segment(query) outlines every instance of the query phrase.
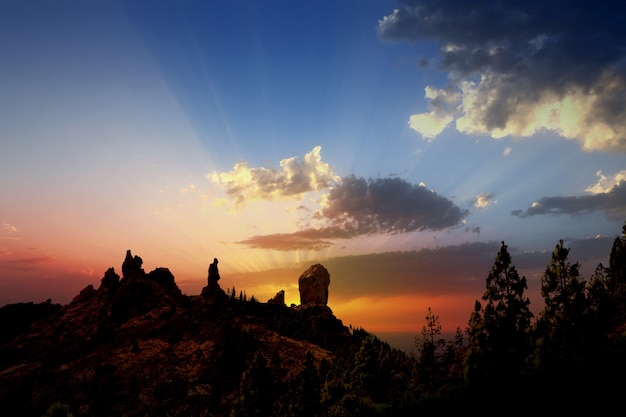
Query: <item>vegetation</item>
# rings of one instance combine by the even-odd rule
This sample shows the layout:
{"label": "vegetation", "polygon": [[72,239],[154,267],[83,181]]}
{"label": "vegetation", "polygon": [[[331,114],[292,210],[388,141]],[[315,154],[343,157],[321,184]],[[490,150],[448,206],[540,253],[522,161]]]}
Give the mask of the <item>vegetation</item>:
{"label": "vegetation", "polygon": [[[457,343],[448,346],[449,356],[433,353],[445,342],[435,339],[441,333],[437,317],[428,309],[427,323],[417,343],[419,378],[431,391],[429,406],[436,406],[441,408],[479,406],[486,404],[507,406],[515,402],[517,413],[546,407],[563,411],[581,411],[581,407],[589,407],[595,411],[608,410],[621,404],[619,399],[626,386],[622,380],[626,367],[626,222],[620,236],[614,240],[607,268],[600,264],[587,282],[580,275],[580,264],[568,261],[569,252],[562,240],[556,245],[542,278],[540,291],[546,305],[535,320],[529,309],[529,299],[525,296],[526,280],[516,272],[504,241],[486,280],[486,288],[482,299],[486,305],[477,300],[466,331],[468,337],[465,342],[457,330]],[[420,408],[426,404],[423,395],[414,406]],[[464,371],[462,380],[454,370],[462,366]]]}

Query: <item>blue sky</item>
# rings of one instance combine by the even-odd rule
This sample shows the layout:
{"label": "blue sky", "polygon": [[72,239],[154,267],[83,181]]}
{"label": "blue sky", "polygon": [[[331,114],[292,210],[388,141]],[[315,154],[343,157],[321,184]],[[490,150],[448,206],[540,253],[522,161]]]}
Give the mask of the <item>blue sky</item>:
{"label": "blue sky", "polygon": [[[245,288],[262,300],[285,288],[288,301],[298,302],[297,276],[315,261],[325,264],[332,275],[329,304],[340,318],[371,329],[419,331],[428,305],[452,326],[466,322],[502,240],[506,242],[521,273],[529,276],[531,299],[538,300],[538,280],[557,241],[565,238],[573,259],[591,272],[607,255],[626,218],[626,61],[625,6],[556,1],[548,5],[510,2],[410,1],[312,1],[0,2],[0,223],[0,303],[47,299],[68,302],[85,284],[97,284],[108,266],[119,266],[128,247],[143,258],[145,270],[167,265],[186,294],[199,294],[212,258],[219,257],[223,287]],[[454,312],[449,310],[455,296],[461,301]],[[374,305],[386,314],[368,314]],[[449,268],[451,252],[459,268]]]}

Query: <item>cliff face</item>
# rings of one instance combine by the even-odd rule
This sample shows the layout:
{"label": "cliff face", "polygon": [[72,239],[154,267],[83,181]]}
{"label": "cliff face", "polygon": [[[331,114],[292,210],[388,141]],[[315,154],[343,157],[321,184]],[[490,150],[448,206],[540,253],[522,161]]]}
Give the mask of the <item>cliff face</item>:
{"label": "cliff face", "polygon": [[285,398],[308,365],[318,372],[361,345],[325,304],[294,307],[234,299],[221,293],[214,297],[182,295],[168,269],[160,268],[147,274],[141,268],[141,258],[131,256],[130,250],[123,265],[121,279],[111,267],[105,274],[98,289],[86,287],[70,304],[49,309],[44,316],[0,346],[0,409],[4,415],[41,416],[55,407],[66,407],[75,416],[144,416],[149,415],[226,416],[238,408],[249,407],[243,399],[251,395],[247,386],[259,365],[271,375],[272,391],[269,395],[274,402],[289,401]]}

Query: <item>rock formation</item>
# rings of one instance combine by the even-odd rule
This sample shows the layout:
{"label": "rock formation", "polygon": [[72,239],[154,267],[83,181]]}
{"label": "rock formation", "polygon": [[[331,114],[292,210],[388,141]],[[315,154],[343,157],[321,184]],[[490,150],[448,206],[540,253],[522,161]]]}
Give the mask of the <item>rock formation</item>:
{"label": "rock formation", "polygon": [[78,303],[83,302],[91,298],[96,295],[96,291],[93,286],[94,285],[90,284],[82,290],[79,294],[72,299],[71,303]]}
{"label": "rock formation", "polygon": [[309,268],[300,276],[298,281],[299,287],[301,305],[311,304],[318,305],[327,305],[328,299],[328,289],[330,282],[330,274],[322,264],[315,264]]}
{"label": "rock formation", "polygon": [[224,296],[225,292],[221,288],[218,282],[220,278],[218,267],[218,259],[215,257],[213,263],[209,266],[208,273],[207,282],[207,286],[203,287],[201,294],[204,297],[211,297]]}
{"label": "rock formation", "polygon": [[105,273],[101,280],[101,284],[98,290],[107,291],[112,294],[116,292],[119,286],[120,278],[113,267],[110,267]]}
{"label": "rock formation", "polygon": [[175,282],[175,278],[168,268],[159,267],[152,271],[147,275],[149,279],[153,280],[164,288],[168,291],[173,294],[181,295],[182,293],[178,287]]}
{"label": "rock formation", "polygon": [[285,305],[285,292],[286,291],[282,290],[278,292],[277,291],[276,295],[267,302],[268,304]]}
{"label": "rock formation", "polygon": [[145,314],[166,304],[174,304],[182,297],[182,293],[176,284],[172,273],[166,268],[157,268],[148,274],[141,268],[143,261],[139,256],[133,256],[130,250],[127,250],[125,259],[122,265],[123,276],[121,280],[112,267],[107,271],[102,279],[98,292],[111,298],[109,307],[110,311],[110,316],[116,323],[123,323],[131,318]]}
{"label": "rock formation", "polygon": [[143,276],[145,273],[141,266],[143,262],[139,256],[132,256],[131,250],[127,250],[125,259],[122,265],[122,272],[123,278],[129,278],[136,275]]}

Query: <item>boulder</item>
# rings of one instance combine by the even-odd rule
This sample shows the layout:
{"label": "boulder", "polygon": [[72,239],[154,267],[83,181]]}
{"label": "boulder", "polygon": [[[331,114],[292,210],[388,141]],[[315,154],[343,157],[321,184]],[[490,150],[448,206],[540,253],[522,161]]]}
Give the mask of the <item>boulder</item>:
{"label": "boulder", "polygon": [[324,266],[320,264],[315,264],[310,267],[300,276],[298,281],[299,285],[300,299],[301,305],[311,304],[318,305],[327,305],[328,299],[328,289],[330,282],[330,274]]}

